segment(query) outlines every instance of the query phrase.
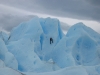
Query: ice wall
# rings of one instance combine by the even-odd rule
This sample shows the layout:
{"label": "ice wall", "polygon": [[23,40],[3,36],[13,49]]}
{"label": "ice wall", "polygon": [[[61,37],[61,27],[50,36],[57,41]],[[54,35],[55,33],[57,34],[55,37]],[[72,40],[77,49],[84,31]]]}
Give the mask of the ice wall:
{"label": "ice wall", "polygon": [[[41,18],[36,17],[31,20],[25,23],[21,23],[20,25],[14,28],[11,32],[10,36],[8,40],[7,47],[10,52],[14,54],[18,62],[18,69],[21,71],[33,71],[40,72],[47,71],[51,71],[59,69],[59,67],[55,64],[57,63],[49,62],[49,61],[52,57],[52,52],[55,46],[60,40],[64,35],[61,30],[59,21],[57,19],[45,18],[47,19]],[[50,38],[54,39],[53,40],[50,44]],[[47,66],[46,64],[48,64],[48,68],[45,66]],[[42,62],[45,62],[46,60],[46,63],[45,64]],[[40,69],[42,68],[44,67],[44,69]],[[51,63],[53,64],[50,64]]]}
{"label": "ice wall", "polygon": [[[51,64],[47,62],[43,61],[41,61],[37,54],[34,52],[34,42],[29,39],[20,39],[20,40],[8,43],[10,44],[6,46],[8,47],[6,48],[8,48],[10,52],[14,54],[16,59],[17,59],[18,63],[18,70],[25,72],[38,72],[53,71],[55,68],[55,70],[58,69],[56,66],[56,64]],[[56,67],[52,67],[53,66],[54,66]]]}
{"label": "ice wall", "polygon": [[0,37],[5,43],[6,44],[8,40],[9,36],[9,35],[4,32],[1,31],[0,33]]}
{"label": "ice wall", "polygon": [[[100,46],[99,41],[100,43],[100,35],[96,32],[90,28],[85,26],[83,23],[77,23],[79,24],[75,24],[75,25],[71,27],[66,35],[69,39],[68,44],[69,47],[69,43],[72,48],[72,54],[76,62],[76,64],[81,65],[96,65],[100,63],[100,60],[99,55],[100,57],[98,50],[99,52],[98,47]],[[70,40],[74,39],[73,40],[73,41]],[[71,45],[70,43],[71,41]]]}
{"label": "ice wall", "polygon": [[0,60],[2,60],[5,64],[6,66],[17,70],[18,68],[18,64],[16,59],[13,54],[9,52],[3,40],[0,38]]}
{"label": "ice wall", "polygon": [[[9,38],[8,43],[13,41],[17,41],[23,38],[27,38],[34,42],[34,50],[42,60],[49,60],[51,57],[51,53],[54,47],[64,35],[60,27],[60,24],[58,20],[57,19],[45,18],[47,19],[41,18],[36,17],[31,20],[25,23],[21,23],[20,25],[16,27],[12,30]],[[50,44],[50,38],[54,39],[53,40],[53,43]]]}
{"label": "ice wall", "polygon": [[[49,74],[56,75],[54,74],[60,75],[64,74],[65,75],[67,74],[72,75],[81,75],[79,74],[88,75],[99,75],[100,73],[100,34],[99,34],[90,28],[85,26],[83,23],[78,23],[69,28],[67,35],[64,35],[60,27],[60,23],[59,20],[55,19],[47,18],[42,18],[34,17],[32,20],[22,23],[16,27],[11,31],[10,36],[5,35],[7,34],[0,33],[0,67],[3,68],[3,71],[7,71],[6,69],[11,70],[6,67],[12,68],[18,71],[18,70],[22,72],[26,73],[26,75],[36,74],[37,75],[44,75]],[[48,72],[46,73],[39,73],[41,72]],[[0,71],[2,74],[1,70],[0,68]],[[55,71],[53,72],[50,71]]]}

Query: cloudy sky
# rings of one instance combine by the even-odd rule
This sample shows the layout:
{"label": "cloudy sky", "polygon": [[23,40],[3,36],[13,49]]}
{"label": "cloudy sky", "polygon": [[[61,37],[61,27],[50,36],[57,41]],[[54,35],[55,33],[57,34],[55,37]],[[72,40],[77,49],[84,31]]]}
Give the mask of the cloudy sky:
{"label": "cloudy sky", "polygon": [[[71,26],[72,25],[79,22],[82,22],[88,26],[92,28],[98,32],[100,33],[100,0],[0,0],[0,29],[2,30],[11,31],[12,28],[16,26],[20,23],[24,21],[26,21],[30,19],[36,15],[40,17],[45,17],[43,18],[47,17],[58,18],[61,22],[65,22],[66,24]],[[64,29],[66,27],[67,27],[64,23],[62,27]]]}

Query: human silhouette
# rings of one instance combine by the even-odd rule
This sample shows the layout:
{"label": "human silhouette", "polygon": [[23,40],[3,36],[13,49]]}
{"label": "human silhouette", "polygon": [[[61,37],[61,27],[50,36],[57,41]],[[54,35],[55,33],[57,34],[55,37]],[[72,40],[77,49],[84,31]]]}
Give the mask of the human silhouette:
{"label": "human silhouette", "polygon": [[50,39],[50,44],[54,43],[53,42],[53,39],[51,37]]}

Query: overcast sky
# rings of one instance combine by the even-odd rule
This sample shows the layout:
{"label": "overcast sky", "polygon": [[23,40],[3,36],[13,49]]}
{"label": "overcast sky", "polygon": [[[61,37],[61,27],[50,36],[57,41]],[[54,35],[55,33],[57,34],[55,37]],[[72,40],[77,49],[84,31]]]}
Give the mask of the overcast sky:
{"label": "overcast sky", "polygon": [[72,25],[78,22],[82,22],[88,26],[92,28],[98,32],[100,32],[100,0],[0,0],[0,27],[8,31],[10,31],[12,28],[13,27],[19,24],[19,23],[30,19],[36,15],[40,17],[49,17],[49,16],[53,18],[57,18],[61,21],[67,23],[67,24]]}

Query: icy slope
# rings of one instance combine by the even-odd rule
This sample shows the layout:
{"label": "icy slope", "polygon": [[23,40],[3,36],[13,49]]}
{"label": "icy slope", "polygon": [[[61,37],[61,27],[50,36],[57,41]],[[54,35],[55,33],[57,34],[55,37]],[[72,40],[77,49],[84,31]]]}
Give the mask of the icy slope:
{"label": "icy slope", "polygon": [[52,72],[40,73],[24,73],[27,75],[88,75],[88,74],[84,68],[80,66],[81,67],[76,67],[64,68],[64,69]]}
{"label": "icy slope", "polygon": [[9,52],[3,40],[1,38],[0,41],[0,60],[4,61],[4,62],[6,66],[17,70],[18,68],[18,64],[16,59],[13,54]]}
{"label": "icy slope", "polygon": [[[37,54],[34,52],[34,42],[33,42],[29,39],[20,39],[20,40],[8,43],[11,44],[7,46],[10,52],[12,52],[15,56],[16,60],[17,58],[18,64],[18,70],[25,72],[25,71],[38,72],[52,71],[57,69],[55,64],[51,64],[44,61],[41,61]],[[54,66],[56,67],[51,67]]]}
{"label": "icy slope", "polygon": [[72,49],[72,54],[76,62],[76,64],[81,65],[96,65],[100,63],[100,56],[99,58],[100,54],[99,55],[100,48],[99,50],[100,44],[100,34],[97,33],[90,28],[85,26],[83,23],[79,23],[75,25],[70,28],[66,36],[68,36],[66,37],[70,39],[68,40],[67,44],[69,48],[69,44]]}
{"label": "icy slope", "polygon": [[71,66],[75,66],[75,62],[71,52],[71,49],[70,51],[66,45],[66,42],[67,38],[65,37],[63,37],[57,44],[54,48],[52,52],[52,58],[55,63],[61,68],[70,67]]}
{"label": "icy slope", "polygon": [[0,37],[5,43],[5,45],[8,40],[9,36],[9,35],[4,32],[1,31],[0,33]]}
{"label": "icy slope", "polygon": [[[18,26],[14,28],[11,32],[10,36],[9,41],[8,43],[13,41],[17,41],[23,38],[25,38],[23,39],[27,38],[34,42],[34,50],[38,55],[41,59],[45,60],[49,60],[50,58],[50,54],[52,50],[54,47],[64,35],[62,32],[62,30],[61,30],[59,21],[56,19],[47,18],[45,19],[36,17],[31,20],[25,23],[22,23]],[[50,45],[50,38],[53,38],[54,42]]]}
{"label": "icy slope", "polygon": [[25,75],[21,73],[10,68],[6,67],[2,68],[0,68],[0,75]]}
{"label": "icy slope", "polygon": [[[36,17],[31,20],[25,23],[23,23],[13,29],[8,40],[8,42],[7,47],[10,52],[13,53],[16,58],[18,62],[18,69],[21,71],[34,71],[38,72],[53,71],[58,69],[60,68],[56,65],[57,64],[51,61],[47,61],[50,60],[52,57],[52,53],[53,49],[55,46],[64,35],[61,30],[59,21],[56,19],[47,18],[45,19]],[[50,45],[50,38],[54,39],[53,40],[53,41]],[[42,68],[44,67],[44,69],[40,69]],[[28,66],[25,66],[26,65]],[[49,67],[46,67],[47,66]]]}

